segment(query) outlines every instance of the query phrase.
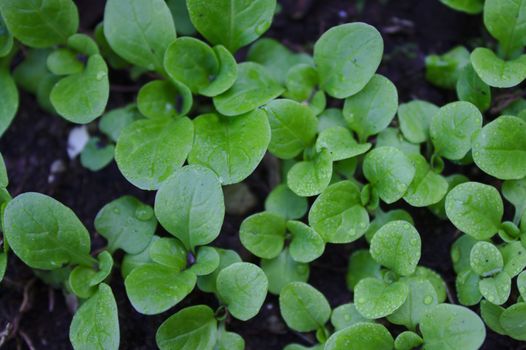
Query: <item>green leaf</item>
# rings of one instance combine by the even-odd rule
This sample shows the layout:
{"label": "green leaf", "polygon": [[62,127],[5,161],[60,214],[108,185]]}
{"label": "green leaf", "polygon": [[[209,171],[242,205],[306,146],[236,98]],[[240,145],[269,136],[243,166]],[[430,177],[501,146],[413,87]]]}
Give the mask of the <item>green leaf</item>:
{"label": "green leaf", "polygon": [[6,167],[4,159],[1,153],[0,154],[0,188],[7,188],[9,184],[9,181]]}
{"label": "green leaf", "polygon": [[499,193],[494,187],[476,182],[468,182],[459,185],[452,189],[447,195],[445,204],[447,217],[458,229],[478,240],[484,240],[492,237],[499,230],[503,214],[503,204]]}
{"label": "green leaf", "polygon": [[218,58],[211,47],[202,41],[191,37],[182,37],[173,41],[166,51],[164,59],[164,66],[167,73],[173,80],[181,82],[190,88],[193,93],[197,93],[210,85],[211,77],[215,76],[219,69],[219,63]]}
{"label": "green leaf", "polygon": [[101,142],[98,137],[92,137],[88,142],[82,151],[80,159],[82,166],[90,170],[95,172],[100,170],[107,166],[114,158],[114,153],[115,147],[112,143],[104,146],[100,144]]}
{"label": "green leaf", "polygon": [[307,211],[308,207],[308,203],[306,198],[297,195],[288,188],[286,184],[281,184],[274,188],[267,197],[265,201],[265,210],[275,214],[280,215],[286,219],[298,219],[303,217]]}
{"label": "green leaf", "polygon": [[369,277],[378,279],[382,279],[381,269],[381,265],[376,262],[372,257],[369,250],[360,249],[354,252],[350,257],[346,277],[346,281],[348,289],[352,291],[361,280]]}
{"label": "green leaf", "polygon": [[368,319],[363,317],[357,310],[353,303],[346,303],[348,304],[343,304],[333,309],[331,316],[331,322],[334,327],[336,331],[338,331],[362,322],[373,322]]}
{"label": "green leaf", "polygon": [[503,182],[501,190],[502,194],[506,200],[512,204],[515,208],[514,222],[518,223],[523,214],[526,212],[526,178],[518,180],[508,180]]}
{"label": "green leaf", "polygon": [[200,247],[197,253],[195,263],[190,267],[190,271],[194,272],[198,276],[203,276],[208,275],[214,272],[218,267],[220,263],[220,256],[216,248],[211,247],[207,246],[202,246],[204,247]]}
{"label": "green leaf", "polygon": [[325,248],[325,243],[322,237],[313,229],[307,225],[299,221],[287,221],[287,227],[291,234],[290,253],[295,261],[307,263],[313,261],[322,255]]}
{"label": "green leaf", "polygon": [[370,242],[375,233],[383,226],[387,223],[392,221],[403,220],[408,222],[414,225],[414,222],[410,214],[404,210],[400,209],[396,209],[385,212],[377,208],[374,219],[370,224],[365,234],[365,237],[368,242]]}
{"label": "green leaf", "polygon": [[79,17],[77,8],[75,4],[72,0],[44,0],[36,2],[32,0],[2,0],[0,3],[0,11],[7,27],[14,37],[27,46],[37,48],[45,48],[65,43],[68,37],[77,32],[79,24]]}
{"label": "green leaf", "polygon": [[0,15],[0,57],[4,57],[8,55],[11,51],[13,47],[14,39],[13,41],[13,36],[9,31],[6,26],[5,22],[1,14]]}
{"label": "green leaf", "polygon": [[142,251],[136,254],[125,254],[121,264],[121,274],[124,280],[129,274],[129,273],[137,267],[153,262],[150,257],[149,251],[154,242],[161,238],[158,236],[154,235],[146,248]]}
{"label": "green leaf", "polygon": [[407,350],[416,349],[423,344],[423,339],[416,333],[409,331],[405,331],[401,333],[396,337],[394,345],[396,350]]}
{"label": "green leaf", "polygon": [[309,265],[305,263],[299,262],[293,259],[289,248],[284,248],[278,256],[272,259],[262,259],[260,264],[268,279],[268,288],[269,292],[278,295],[281,291],[283,287],[292,282],[307,282],[310,272]]}
{"label": "green leaf", "polygon": [[407,277],[400,280],[409,286],[409,293],[404,304],[388,317],[389,322],[404,326],[411,330],[415,330],[422,318],[434,305],[438,304],[438,298],[435,290],[432,284],[428,281],[419,277]]}
{"label": "green leaf", "polygon": [[470,102],[476,106],[482,112],[486,111],[491,106],[491,89],[486,83],[482,81],[473,68],[473,67],[470,63],[461,71],[456,86],[456,90],[459,100]]}
{"label": "green leaf", "polygon": [[158,189],[162,183],[183,165],[192,146],[193,138],[193,123],[185,117],[176,120],[169,118],[148,119],[135,121],[123,130],[118,140],[115,151],[115,159],[120,170],[126,179],[134,185],[142,189],[149,190]]}
{"label": "green leaf", "polygon": [[489,33],[500,42],[501,49],[504,53],[509,55],[526,45],[526,4],[523,0],[513,1],[486,0],[484,4],[484,23]]}
{"label": "green leaf", "polygon": [[374,27],[364,23],[356,22],[333,27],[327,31],[319,38],[314,47],[314,61],[318,70],[321,88],[331,96],[337,98],[345,98],[360,92],[372,78],[381,61],[384,47],[381,35]]}
{"label": "green leaf", "polygon": [[358,144],[351,133],[347,128],[339,126],[335,126],[324,130],[319,134],[316,143],[316,149],[319,153],[324,148],[328,149],[329,152],[333,161],[348,159],[366,153],[371,147],[371,143]]}
{"label": "green leaf", "polygon": [[[467,177],[461,174],[455,174],[445,177],[445,178],[448,183],[448,187],[447,192],[448,192],[453,188],[462,183],[468,182],[469,180]],[[447,218],[445,211],[445,205],[446,195],[438,202],[428,207],[438,218],[443,219]]]}
{"label": "green leaf", "polygon": [[409,156],[415,168],[415,175],[403,198],[408,203],[414,207],[425,207],[437,203],[446,195],[448,188],[448,182],[442,175],[438,174],[432,169],[423,156],[414,154]]}
{"label": "green leaf", "polygon": [[485,323],[487,327],[497,333],[502,335],[506,335],[506,331],[502,327],[500,323],[500,318],[502,314],[505,309],[501,306],[495,305],[483,299],[480,304],[480,310],[481,316]]}
{"label": "green leaf", "polygon": [[482,126],[482,116],[479,110],[472,104],[468,102],[461,101],[448,104],[442,107],[432,119],[430,127],[431,138],[437,154],[451,160],[459,160],[466,156],[472,146],[472,139],[476,132],[480,130]]}
{"label": "green leaf", "polygon": [[330,317],[331,312],[331,308],[327,300],[323,294],[313,287],[306,283],[300,282],[292,282],[287,285],[281,290],[279,298],[279,304],[282,317],[289,328],[301,332],[307,332],[314,331],[321,328],[326,324]]}
{"label": "green leaf", "polygon": [[98,212],[94,222],[95,228],[99,234],[108,240],[108,249],[111,253],[117,249],[121,249],[130,254],[137,254],[144,250],[149,244],[157,228],[157,221],[154,215],[153,209],[132,196],[127,195],[119,198],[107,204]]}
{"label": "green leaf", "polygon": [[319,82],[318,71],[311,64],[301,63],[289,68],[286,74],[286,82],[285,82],[287,90],[285,94],[287,97],[299,102],[308,101],[314,92]]}
{"label": "green leaf", "polygon": [[[268,38],[262,38],[253,44],[250,48],[247,54],[247,60],[261,64],[267,69],[268,73],[272,75],[274,79],[284,85],[286,82],[288,87],[289,77],[288,73],[297,65],[306,65],[313,68],[313,61],[311,57],[305,54],[300,53],[296,54],[292,52],[285,46],[276,40]],[[294,93],[288,97],[296,100],[297,94],[312,88],[312,83],[303,79],[304,71],[300,67],[300,72],[292,73],[291,77],[295,80],[300,79],[301,86],[294,87]],[[307,69],[307,75],[312,75],[312,70]],[[300,83],[298,80],[293,83]]]}
{"label": "green leaf", "polygon": [[485,172],[500,179],[510,180],[511,179],[520,179],[526,176],[526,122],[519,118],[511,116],[501,116],[484,126],[481,132],[477,135],[473,145],[473,158],[477,166]]}
{"label": "green leaf", "polygon": [[518,275],[516,283],[517,283],[517,288],[523,300],[526,295],[526,271],[523,271]]}
{"label": "green leaf", "polygon": [[393,221],[387,223],[376,232],[371,241],[370,251],[373,258],[380,264],[392,270],[398,274],[404,276],[411,275],[415,270],[421,255],[421,242],[419,233],[411,224],[406,221]]}
{"label": "green leaf", "polygon": [[485,299],[494,304],[499,305],[504,304],[508,299],[510,295],[511,291],[511,284],[512,284],[510,276],[505,272],[503,271],[492,277],[485,278],[479,281],[479,288],[480,292]]}
{"label": "green leaf", "polygon": [[191,109],[193,101],[192,95],[187,86],[176,81],[172,83],[161,80],[154,80],[144,85],[139,91],[137,98],[137,106],[142,115],[152,119],[161,118],[166,118],[186,115]]}
{"label": "green leaf", "polygon": [[219,69],[213,78],[214,78],[207,87],[200,89],[199,93],[205,96],[212,97],[221,94],[227,90],[233,85],[237,78],[238,70],[236,60],[228,50],[223,46],[219,45],[212,48],[219,62]]}
{"label": "green leaf", "polygon": [[308,220],[310,225],[315,231],[321,235],[325,242],[336,243],[348,243],[359,239],[365,232],[369,224],[369,217],[366,209],[362,206],[360,198],[360,192],[358,186],[351,181],[341,181],[330,186],[322,192],[320,196],[315,200],[309,212]]}
{"label": "green leaf", "polygon": [[176,34],[173,20],[169,9],[164,0],[154,0],[147,2],[140,0],[107,0],[104,15],[104,34],[112,49],[123,58],[133,64],[151,70],[163,71],[163,61],[165,52],[168,47],[176,38]]}
{"label": "green leaf", "polygon": [[464,270],[458,274],[456,278],[455,285],[459,302],[463,305],[470,306],[478,304],[482,298],[482,294],[480,293],[479,286],[480,278],[477,274],[470,270]]}
{"label": "green leaf", "polygon": [[56,269],[66,264],[72,263],[90,266],[95,260],[89,255],[90,249],[90,238],[89,233],[73,211],[54,199],[43,194],[28,192],[17,196],[7,204],[4,214],[3,228],[10,247],[23,262],[33,268],[48,270]]}
{"label": "green leaf", "polygon": [[454,89],[459,75],[461,71],[469,62],[470,57],[469,52],[464,46],[458,46],[441,55],[428,55],[425,60],[426,72],[426,79],[434,85],[447,89]]}
{"label": "green leaf", "polygon": [[457,274],[465,270],[470,270],[470,255],[472,247],[478,242],[469,235],[462,235],[454,242],[451,248],[451,259],[453,263],[453,268]]}
{"label": "green leaf", "polygon": [[347,127],[346,123],[343,117],[342,110],[335,108],[328,108],[321,113],[318,117],[318,125],[317,129],[319,133],[327,129],[335,127]]}
{"label": "green leaf", "polygon": [[243,338],[237,333],[229,332],[223,330],[219,335],[219,339],[218,339],[216,344],[217,350],[245,350],[245,342]]}
{"label": "green leaf", "polygon": [[511,277],[515,277],[520,273],[526,268],[526,249],[519,241],[515,241],[503,245],[499,247],[499,248],[504,260],[504,266],[503,270]]}
{"label": "green leaf", "polygon": [[224,204],[223,195],[220,183],[217,177],[210,169],[197,165],[189,165],[178,170],[168,180],[163,183],[156,194],[155,203],[155,213],[162,226],[173,235],[182,241],[187,249],[193,251],[196,246],[205,245],[213,241],[219,234],[224,219]]}
{"label": "green leaf", "polygon": [[215,45],[222,44],[233,53],[242,47],[254,41],[265,32],[270,27],[276,6],[276,0],[256,0],[249,2],[237,0],[215,1],[212,2],[200,0],[187,0],[187,4],[191,21],[199,33],[205,37],[208,41]]}
{"label": "green leaf", "polygon": [[439,0],[444,4],[458,11],[461,11],[470,14],[477,14],[483,11],[484,4],[484,0]]}
{"label": "green leaf", "polygon": [[161,237],[151,244],[149,248],[149,254],[152,261],[158,264],[171,268],[175,272],[179,272],[185,269],[187,264],[187,251],[181,242],[175,238]]}
{"label": "green leaf", "polygon": [[371,323],[357,323],[357,324],[339,331],[335,333],[330,337],[325,345],[325,350],[338,350],[342,349],[351,350],[360,350],[364,349],[371,350],[389,350],[393,349],[394,340],[388,330],[383,325]]}
{"label": "green leaf", "polygon": [[135,120],[140,119],[140,116],[136,109],[134,105],[129,105],[127,106],[111,110],[107,112],[100,118],[98,127],[100,131],[107,135],[112,141],[117,141],[123,129],[135,121]]}
{"label": "green leaf", "polygon": [[118,314],[116,302],[110,287],[104,283],[99,286],[98,291],[79,308],[75,314],[71,323],[69,334],[70,340],[75,350],[86,350],[90,349],[97,350],[115,350],[119,349],[120,336]]}
{"label": "green leaf", "polygon": [[357,284],[354,289],[354,300],[357,310],[365,317],[369,319],[378,319],[390,315],[403,305],[407,298],[409,293],[409,289],[406,283],[400,282],[396,282],[389,284],[376,278],[366,277]]}
{"label": "green leaf", "polygon": [[157,264],[151,263],[147,263],[132,270],[126,278],[125,281],[126,292],[133,307],[139,312],[146,315],[151,315],[158,314],[167,310],[174,306],[184,299],[194,288],[196,283],[196,275],[192,272],[188,270],[180,272],[172,268]]}
{"label": "green leaf", "polygon": [[327,149],[323,149],[320,153],[316,154],[313,159],[299,162],[294,165],[289,171],[287,175],[287,184],[290,189],[299,196],[307,197],[320,194],[329,185],[332,175],[332,159]]}
{"label": "green leaf", "polygon": [[398,117],[400,124],[400,129],[407,140],[414,143],[421,143],[427,141],[429,138],[429,126],[434,115],[438,113],[439,109],[436,105],[422,100],[414,100],[410,102],[401,104],[398,108]]}
{"label": "green leaf", "polygon": [[474,69],[483,82],[492,87],[503,88],[508,88],[513,87],[521,83],[526,77],[526,55],[522,55],[517,58],[510,60],[504,60],[498,57],[492,50],[485,48],[476,48],[471,54],[471,62]]}
{"label": "green leaf", "polygon": [[251,62],[245,62],[238,65],[238,73],[237,78],[232,87],[225,92],[213,98],[214,105],[218,112],[227,116],[235,116],[249,112],[265,104],[283,93],[283,88],[269,75],[264,67],[258,64]]}
{"label": "green leaf", "polygon": [[58,81],[51,90],[50,99],[53,106],[59,115],[72,122],[80,124],[87,124],[104,113],[109,96],[109,90],[108,69],[104,59],[97,54],[90,57],[83,72],[68,76]]}
{"label": "green leaf", "polygon": [[195,305],[183,309],[168,318],[161,324],[156,333],[156,343],[160,350],[180,350],[189,349],[210,350],[214,349],[217,337],[217,322],[212,309],[205,305]]}
{"label": "green leaf", "polygon": [[217,288],[216,283],[218,274],[225,268],[233,264],[234,263],[241,262],[240,256],[234,251],[225,249],[215,248],[220,258],[218,267],[210,274],[198,277],[198,285],[199,289],[205,292],[213,293],[217,293]]}
{"label": "green leaf", "polygon": [[271,139],[271,132],[268,120],[265,112],[261,110],[256,110],[246,114],[234,117],[227,117],[214,113],[204,114],[193,120],[195,133],[193,146],[188,158],[189,164],[198,164],[208,167],[217,174],[222,184],[232,184],[240,182],[250,175],[262,160]]}
{"label": "green leaf", "polygon": [[503,258],[502,254],[496,246],[489,242],[481,241],[475,244],[472,248],[470,254],[470,265],[472,270],[479,275],[485,277],[490,276],[501,271],[504,265]]}
{"label": "green leaf", "polygon": [[502,327],[507,335],[514,339],[522,341],[526,340],[526,302],[520,302],[511,306],[502,312],[499,320]]}
{"label": "green leaf", "polygon": [[363,172],[366,178],[382,200],[388,204],[394,203],[404,196],[415,175],[415,168],[410,159],[401,151],[393,147],[380,147],[372,150],[366,156],[363,165]]}
{"label": "green leaf", "polygon": [[53,74],[58,75],[68,75],[80,73],[84,70],[84,66],[81,61],[78,60],[75,52],[71,50],[65,48],[61,48],[51,52],[47,58],[47,67]]}
{"label": "green leaf", "polygon": [[345,100],[343,111],[343,115],[350,128],[357,133],[360,141],[365,141],[369,136],[377,134],[388,126],[394,117],[398,107],[398,95],[397,90],[393,83],[388,79],[381,75],[375,74],[361,91]]}
{"label": "green leaf", "polygon": [[242,222],[239,231],[239,235],[241,242],[245,248],[255,255],[262,258],[269,259],[277,257],[282,250],[284,245],[286,229],[286,221],[282,216],[268,212],[262,212],[250,216]]}
{"label": "green leaf", "polygon": [[0,68],[0,86],[2,86],[2,89],[0,89],[0,138],[8,128],[15,116],[18,110],[19,104],[19,95],[17,87],[12,77],[7,69]]}
{"label": "green leaf", "polygon": [[312,111],[305,105],[292,100],[282,99],[271,101],[265,108],[268,115],[272,137],[268,148],[271,153],[282,159],[291,159],[301,153],[304,149],[313,144],[316,134],[317,119]]}
{"label": "green leaf", "polygon": [[388,127],[378,134],[376,140],[376,148],[385,147],[393,147],[398,149],[407,155],[412,154],[420,154],[420,147],[418,144],[414,144],[407,141],[401,132],[397,129]]}
{"label": "green leaf", "polygon": [[97,286],[109,276],[113,267],[113,259],[110,253],[103,251],[98,256],[98,270],[94,270],[92,267],[76,266],[70,273],[68,282],[70,287],[74,294],[81,298],[90,298],[97,290]]}
{"label": "green leaf", "polygon": [[96,42],[93,38],[86,34],[80,33],[75,33],[68,38],[67,43],[67,47],[83,55],[89,56],[97,54],[101,54],[100,53],[98,46]]}
{"label": "green leaf", "polygon": [[217,290],[220,298],[227,308],[229,313],[234,317],[240,320],[245,321],[254,317],[259,311],[267,295],[268,281],[263,271],[255,265],[250,263],[239,262],[231,265],[221,270],[217,277]]}
{"label": "green leaf", "polygon": [[440,304],[435,306],[427,313],[423,317],[420,324],[420,329],[424,342],[424,350],[454,350],[458,349],[473,350],[478,350],[484,341],[486,332],[484,324],[474,312],[462,306],[447,304]]}

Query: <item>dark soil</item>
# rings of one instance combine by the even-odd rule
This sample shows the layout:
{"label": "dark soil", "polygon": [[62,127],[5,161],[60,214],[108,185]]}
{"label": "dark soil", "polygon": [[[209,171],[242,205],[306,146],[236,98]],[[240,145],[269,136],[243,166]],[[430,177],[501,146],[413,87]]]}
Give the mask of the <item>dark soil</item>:
{"label": "dark soil", "polygon": [[[401,102],[419,98],[442,104],[455,99],[454,93],[434,88],[424,80],[424,57],[431,53],[441,53],[459,44],[466,44],[483,36],[481,16],[469,16],[450,10],[435,0],[366,0],[364,10],[359,12],[356,1],[342,0],[282,0],[283,11],[276,17],[268,36],[276,38],[295,50],[309,51],[313,43],[325,30],[340,23],[362,21],[376,26],[383,34],[385,45],[385,58],[379,72],[390,78],[398,88]],[[0,150],[5,158],[11,182],[9,190],[14,195],[29,191],[37,191],[53,196],[73,209],[92,233],[94,249],[103,248],[104,242],[94,231],[93,218],[104,204],[124,194],[132,194],[151,204],[155,194],[137,190],[121,176],[114,163],[96,174],[83,168],[77,160],[69,161],[66,151],[67,136],[73,126],[62,119],[43,112],[32,96],[22,94],[20,111],[12,126],[0,141]],[[4,349],[70,349],[68,330],[72,315],[61,291],[53,290],[35,277],[32,272],[11,253],[7,274],[0,290],[0,340],[4,331],[10,332],[10,339],[4,345]],[[115,270],[111,282],[118,304],[121,333],[121,349],[155,349],[155,332],[160,323],[176,310],[192,304],[205,303],[212,305],[216,302],[212,296],[195,291],[180,305],[164,314],[156,316],[145,316],[135,312],[126,297],[120,274]],[[276,297],[270,295],[260,314],[248,322],[231,321],[227,328],[244,336],[247,350],[267,350],[280,349],[291,341],[307,344],[314,339],[312,335],[303,336],[287,329],[280,317]],[[449,257],[449,248],[458,233],[452,225],[437,219],[425,209],[408,208],[423,239],[422,265],[432,268],[443,276],[454,294],[454,276]],[[312,264],[309,282],[324,293],[333,307],[351,301],[351,294],[345,286],[345,273],[350,253],[360,247],[360,243],[349,245],[329,245],[324,256]],[[277,172],[271,159],[266,159],[246,182],[260,202],[250,212],[259,211]],[[216,245],[238,250],[246,260],[255,261],[240,245],[237,232],[243,217],[228,215]],[[104,0],[77,0],[82,19],[82,30],[88,32],[102,19]],[[483,350],[523,350],[525,345],[489,331]],[[134,95],[112,91],[110,107],[117,107],[133,101]],[[59,159],[65,164],[65,170],[51,177],[51,164]],[[489,180],[470,167],[461,169],[473,179]],[[121,77],[122,73],[113,72],[112,79]]]}

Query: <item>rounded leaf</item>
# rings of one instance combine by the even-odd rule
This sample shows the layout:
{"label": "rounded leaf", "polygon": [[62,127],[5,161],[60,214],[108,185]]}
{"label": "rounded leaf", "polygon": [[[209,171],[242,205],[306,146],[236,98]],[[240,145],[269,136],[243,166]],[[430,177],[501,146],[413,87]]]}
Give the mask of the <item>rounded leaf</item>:
{"label": "rounded leaf", "polygon": [[271,137],[270,129],[267,117],[264,111],[256,110],[249,113],[232,118],[213,113],[202,115],[194,119],[194,129],[195,133],[193,146],[188,158],[189,163],[203,165],[211,169],[218,175],[223,185],[237,183],[250,175],[261,161],[269,144]]}
{"label": "rounded leaf", "polygon": [[483,82],[492,87],[503,88],[511,88],[521,83],[526,77],[526,55],[522,55],[512,60],[507,61],[500,58],[490,49],[478,47],[472,52],[470,58],[474,69]]}
{"label": "rounded leaf", "polygon": [[424,315],[420,324],[420,329],[424,342],[424,350],[455,350],[459,349],[472,350],[478,350],[484,341],[486,333],[484,324],[477,314],[470,310],[461,306],[449,304],[440,304],[433,307],[429,312]]}
{"label": "rounded leaf", "polygon": [[490,242],[480,241],[475,244],[472,248],[470,254],[470,265],[472,270],[476,273],[482,276],[489,276],[501,271],[504,265],[503,258],[502,254],[497,247]]}
{"label": "rounded leaf", "polygon": [[231,265],[223,269],[217,277],[217,292],[232,316],[240,320],[245,321],[255,316],[259,311],[267,295],[268,280],[265,274],[260,268],[253,264],[249,263],[239,262]]}
{"label": "rounded leaf", "polygon": [[318,70],[321,88],[331,96],[337,98],[345,98],[361,91],[373,76],[381,61],[383,53],[383,41],[379,32],[373,27],[367,24],[358,22],[345,24],[333,27],[327,31],[319,38],[314,47],[314,60]]}
{"label": "rounded leaf", "polygon": [[325,243],[322,237],[313,229],[307,225],[299,221],[287,221],[287,227],[292,236],[290,244],[290,253],[293,259],[299,262],[303,262],[305,263],[313,261],[322,255],[325,248]]}
{"label": "rounded leaf", "polygon": [[366,156],[363,165],[363,171],[365,176],[369,182],[378,193],[379,197],[388,204],[395,202],[404,196],[415,175],[415,168],[411,161],[403,152],[396,148],[392,147],[380,147],[372,150]]}
{"label": "rounded leaf", "polygon": [[330,317],[331,312],[331,308],[327,300],[323,294],[313,287],[306,283],[300,282],[292,282],[287,285],[280,291],[279,302],[281,314],[289,328],[301,332],[307,332],[314,331],[323,327]]}
{"label": "rounded leaf", "polygon": [[359,187],[351,181],[341,181],[330,186],[322,192],[314,202],[309,212],[308,218],[309,224],[315,231],[321,235],[325,242],[336,243],[348,243],[359,239],[365,232],[369,224],[369,217],[367,211],[361,204]]}
{"label": "rounded leaf", "polygon": [[499,320],[502,327],[506,334],[514,339],[522,341],[526,341],[526,302],[520,302],[511,306],[502,312]]}
{"label": "rounded leaf", "polygon": [[156,333],[156,343],[160,350],[180,350],[189,349],[210,350],[214,349],[217,337],[217,322],[213,311],[210,307],[203,305],[197,305],[185,308],[172,315],[161,324]]}
{"label": "rounded leaf", "polygon": [[156,216],[163,227],[174,236],[181,240],[187,249],[194,250],[196,246],[205,245],[211,242],[218,236],[223,222],[225,209],[222,189],[218,178],[211,170],[199,165],[189,165],[178,170],[167,180],[161,186],[156,195],[154,208]]}
{"label": "rounded leaf", "polygon": [[187,114],[192,106],[192,96],[188,87],[178,82],[172,82],[161,80],[154,80],[144,85],[139,91],[137,98],[137,107],[142,114],[147,117],[152,119],[159,118],[169,118]]}
{"label": "rounded leaf", "polygon": [[526,122],[519,118],[511,116],[502,116],[485,125],[474,141],[473,148],[473,159],[478,167],[487,173],[500,179],[510,180],[511,179],[520,179],[526,176]]}
{"label": "rounded leaf", "polygon": [[300,196],[306,197],[320,194],[329,184],[332,176],[333,165],[331,157],[327,149],[323,149],[320,153],[316,154],[312,160],[302,161],[295,164],[289,171],[287,175],[287,185],[293,192]]}
{"label": "rounded leaf", "polygon": [[293,259],[290,252],[290,249],[286,248],[281,251],[281,252],[276,258],[270,259],[262,259],[260,264],[268,279],[268,288],[269,292],[277,295],[281,292],[282,288],[292,282],[305,282],[309,279],[310,270],[308,264],[299,262]]}
{"label": "rounded leaf", "polygon": [[361,315],[369,319],[378,319],[390,315],[402,306],[408,297],[409,289],[406,283],[400,282],[396,282],[388,284],[382,280],[370,277],[366,277],[357,284],[354,289],[354,301],[357,309]]}
{"label": "rounded leaf", "polygon": [[118,140],[115,151],[115,159],[120,170],[126,179],[134,185],[145,190],[153,190],[158,189],[160,185],[178,169],[183,165],[192,146],[193,138],[193,125],[189,118],[184,117],[179,119],[165,118],[148,119],[135,121],[123,130]]}
{"label": "rounded leaf", "polygon": [[428,102],[420,100],[414,100],[410,102],[402,104],[398,107],[398,117],[400,124],[400,129],[407,140],[413,143],[421,143],[427,141],[429,138],[429,128],[432,118],[440,110],[437,106]]}
{"label": "rounded leaf", "polygon": [[370,252],[372,257],[379,263],[400,275],[405,276],[411,275],[415,270],[421,255],[421,240],[418,232],[415,227],[406,221],[393,221],[386,224],[378,230],[371,240]]}
{"label": "rounded leaf", "polygon": [[137,254],[144,250],[150,242],[157,228],[157,222],[152,207],[143,203],[133,196],[123,196],[107,204],[98,212],[94,222],[95,228],[99,234],[108,240],[108,249],[111,253],[117,249],[121,249],[130,254]]}
{"label": "rounded leaf", "polygon": [[443,107],[432,117],[430,128],[431,139],[435,148],[436,153],[450,160],[460,160],[470,151],[472,144],[472,136],[482,128],[482,116],[478,108],[469,102],[460,101],[447,104]]}
{"label": "rounded leaf", "polygon": [[456,186],[447,194],[445,205],[447,216],[458,229],[478,240],[484,240],[492,237],[499,230],[503,214],[503,204],[499,193],[494,187],[480,183],[474,182],[468,182]]}
{"label": "rounded leaf", "polygon": [[397,112],[398,104],[398,95],[397,90],[393,83],[388,79],[381,75],[375,74],[361,91],[345,100],[343,111],[343,115],[350,128],[358,134],[360,140],[365,141],[369,136],[377,134],[389,125]]}
{"label": "rounded leaf", "polygon": [[262,258],[271,259],[277,256],[282,250],[284,245],[286,229],[286,222],[284,218],[276,214],[268,212],[262,212],[250,216],[244,220],[241,224],[239,232],[241,242],[245,248],[255,255]]}
{"label": "rounded leaf", "polygon": [[330,337],[325,345],[325,350],[339,350],[343,349],[348,350],[361,350],[365,349],[370,350],[392,350],[393,348],[394,341],[388,330],[382,324],[368,323],[359,323],[339,331],[335,333]]}
{"label": "rounded leaf", "polygon": [[3,228],[10,247],[19,258],[27,265],[33,268],[47,270],[53,270],[69,263],[80,264],[86,266],[91,266],[95,260],[90,257],[90,237],[88,231],[72,210],[51,197],[37,193],[30,192],[19,195],[9,202],[5,208],[3,219]]}
{"label": "rounded leaf", "polygon": [[274,188],[267,197],[265,201],[265,210],[272,213],[280,215],[287,219],[298,219],[304,216],[308,208],[308,203],[306,198],[298,196],[288,188],[286,184],[281,184]]}

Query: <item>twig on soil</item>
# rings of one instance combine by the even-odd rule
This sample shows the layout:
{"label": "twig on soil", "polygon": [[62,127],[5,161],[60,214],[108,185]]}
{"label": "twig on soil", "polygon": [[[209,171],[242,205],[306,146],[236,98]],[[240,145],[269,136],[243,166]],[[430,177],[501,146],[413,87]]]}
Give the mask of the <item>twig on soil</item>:
{"label": "twig on soil", "polygon": [[35,348],[31,339],[24,331],[20,330],[19,333],[24,342],[27,346],[29,350],[34,350],[37,348]]}
{"label": "twig on soil", "polygon": [[55,300],[55,295],[54,290],[50,285],[48,288],[48,311],[51,312],[54,310]]}
{"label": "twig on soil", "polygon": [[305,334],[295,331],[293,331],[294,334],[301,339],[306,342],[310,345],[314,345],[316,344],[314,340],[310,337]]}
{"label": "twig on soil", "polygon": [[508,107],[508,106],[519,98],[526,96],[526,90],[519,90],[513,92],[501,95],[497,97],[496,96],[495,106],[489,111],[493,114],[497,114]]}

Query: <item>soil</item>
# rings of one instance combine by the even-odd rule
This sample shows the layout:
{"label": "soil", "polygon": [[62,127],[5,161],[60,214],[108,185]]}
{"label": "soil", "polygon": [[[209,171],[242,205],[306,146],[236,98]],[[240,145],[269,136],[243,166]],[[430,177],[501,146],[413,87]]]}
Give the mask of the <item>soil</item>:
{"label": "soil", "polygon": [[[279,39],[294,50],[310,51],[313,43],[324,31],[335,25],[348,22],[361,21],[374,25],[381,31],[385,44],[385,57],[379,72],[390,78],[398,88],[401,103],[416,98],[429,100],[440,105],[455,99],[454,93],[432,87],[424,79],[424,57],[431,53],[441,53],[457,45],[469,43],[483,36],[481,16],[469,16],[450,10],[435,0],[368,0],[360,1],[338,0],[281,0],[282,9],[267,35]],[[11,182],[9,189],[13,196],[23,192],[36,191],[53,196],[73,209],[92,233],[94,250],[99,249],[105,244],[93,229],[93,218],[104,204],[124,194],[131,194],[151,204],[154,194],[136,189],[122,177],[114,163],[99,172],[93,173],[81,166],[78,159],[69,160],[66,151],[68,134],[73,125],[58,117],[47,114],[38,107],[34,97],[22,93],[20,111],[13,124],[0,141],[0,150],[5,158]],[[9,349],[72,349],[67,336],[71,317],[71,300],[65,298],[61,291],[52,289],[35,277],[32,272],[11,253],[6,277],[0,290],[0,340],[7,331],[9,339],[2,348]],[[213,306],[216,302],[213,297],[196,290],[177,307],[161,315],[145,316],[134,311],[126,296],[120,276],[116,270],[110,282],[118,303],[121,334],[121,349],[155,349],[155,331],[162,321],[178,309],[192,304],[205,303]],[[241,334],[245,338],[247,350],[280,349],[291,341],[307,345],[314,339],[312,334],[302,335],[288,330],[280,317],[276,296],[269,296],[259,315],[248,322],[230,321],[226,328]],[[432,268],[443,276],[454,295],[454,276],[449,257],[450,246],[459,233],[451,224],[439,220],[427,210],[406,207],[412,214],[423,239],[422,265]],[[329,245],[324,256],[312,264],[309,282],[325,294],[333,307],[351,301],[351,294],[345,286],[345,273],[350,253],[364,244],[358,243],[347,245]],[[277,172],[270,157],[264,161],[246,181],[259,203],[245,215],[262,210],[262,204],[271,187]],[[216,242],[217,246],[237,249],[245,260],[256,261],[241,247],[238,237],[238,227],[244,216],[227,215],[222,233]],[[104,0],[78,0],[82,30],[88,32],[101,20],[104,4]],[[489,331],[483,350],[526,349],[525,345]],[[109,108],[121,106],[132,101],[135,94],[112,91]],[[470,178],[493,182],[472,168],[461,168]],[[52,175],[51,168],[58,160],[64,164],[64,171]],[[112,78],[127,83],[120,72],[112,72]],[[364,3],[363,11],[359,11],[359,2]]]}

